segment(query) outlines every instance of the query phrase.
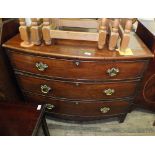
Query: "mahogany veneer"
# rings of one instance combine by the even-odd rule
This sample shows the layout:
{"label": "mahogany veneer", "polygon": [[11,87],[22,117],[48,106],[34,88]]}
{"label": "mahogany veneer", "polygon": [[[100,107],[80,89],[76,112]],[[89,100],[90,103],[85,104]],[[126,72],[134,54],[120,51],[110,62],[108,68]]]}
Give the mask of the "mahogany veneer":
{"label": "mahogany veneer", "polygon": [[4,102],[0,104],[0,136],[26,136],[37,135],[38,130],[41,124],[45,135],[49,135],[49,133],[46,122],[45,117],[44,119],[45,106],[43,106],[38,109],[38,105],[30,104],[25,104],[17,102],[9,103]]}
{"label": "mahogany veneer", "polygon": [[[45,96],[33,94],[25,92],[25,99],[28,101],[36,101],[40,102],[44,104],[50,104],[54,105],[54,108],[52,110],[48,110],[47,108],[47,113],[48,111],[51,116],[51,114],[57,117],[64,118],[62,119],[66,118],[70,120],[88,120],[103,119],[103,118],[119,116],[120,120],[119,119],[120,123],[123,119],[125,115],[124,113],[131,109],[129,108],[131,107],[132,101],[128,100],[129,101],[124,100],[106,101],[71,101],[67,100],[53,99]],[[107,113],[101,113],[100,109],[105,107],[109,107],[110,109],[111,110]]]}
{"label": "mahogany veneer", "polygon": [[85,41],[65,40],[56,40],[54,45],[48,46],[43,44],[26,48],[20,46],[21,40],[18,34],[4,44],[5,48],[15,72],[18,83],[22,91],[26,101],[31,101],[43,104],[47,104],[47,112],[52,116],[73,120],[89,120],[100,119],[110,117],[118,117],[122,123],[126,115],[133,105],[133,101],[137,93],[137,89],[149,61],[153,56],[148,49],[137,36],[133,32],[130,42],[129,47],[131,51],[130,55],[126,53],[122,54],[116,50],[111,51],[106,47],[100,51],[97,47],[97,43]]}
{"label": "mahogany veneer", "polygon": [[[141,86],[139,90],[138,96],[136,98],[135,102],[143,107],[148,108],[153,111],[155,111],[155,58],[150,61],[150,62],[147,69],[142,81]],[[151,51],[154,56],[155,54],[155,21],[138,20],[138,27],[136,32],[137,34],[147,46]]]}
{"label": "mahogany veneer", "polygon": [[[33,76],[25,75],[21,75],[19,72],[16,76],[20,85],[20,88],[28,92],[33,92],[39,94],[43,94],[41,90],[41,86],[45,84],[52,89],[46,94],[44,95],[49,96],[55,98],[62,98],[78,100],[80,99],[85,100],[98,100],[111,99],[127,97],[132,97],[137,93],[135,92],[137,85],[138,80],[133,81],[113,82],[95,82],[97,83],[91,82],[75,82],[46,79],[44,78],[40,78]],[[113,88],[115,91],[113,94],[108,96],[104,91],[109,88]],[[124,90],[128,90],[129,91],[124,91]]]}
{"label": "mahogany veneer", "polygon": [[6,54],[4,50],[4,48],[2,48],[2,44],[12,37],[18,33],[18,25],[19,27],[18,20],[16,19],[2,19],[2,22],[0,22],[0,101],[6,101],[19,100],[19,95],[15,84],[15,80],[14,80],[11,68],[9,63],[8,62]]}
{"label": "mahogany veneer", "polygon": [[[9,50],[9,56],[11,59],[13,67],[17,70],[25,71],[27,72],[49,77],[54,78],[58,78],[78,80],[88,80],[86,79],[93,80],[101,80],[101,81],[114,79],[112,80],[123,79],[131,79],[140,78],[143,73],[143,68],[145,67],[146,61],[146,60],[139,60],[134,61],[130,60],[129,61],[121,60],[113,61],[115,60],[110,60],[104,61],[100,60],[92,60],[94,61],[88,60],[67,59],[60,58],[62,59],[59,59],[51,57],[28,55],[24,53],[20,53],[17,51]],[[120,70],[122,71],[116,76],[110,77],[109,78],[109,74],[107,72],[108,69],[113,67],[114,66]],[[48,65],[48,69],[45,69],[44,72],[40,72],[36,67],[35,64],[41,62],[43,62]],[[66,69],[64,69],[64,65]],[[128,70],[128,72],[125,71]]]}

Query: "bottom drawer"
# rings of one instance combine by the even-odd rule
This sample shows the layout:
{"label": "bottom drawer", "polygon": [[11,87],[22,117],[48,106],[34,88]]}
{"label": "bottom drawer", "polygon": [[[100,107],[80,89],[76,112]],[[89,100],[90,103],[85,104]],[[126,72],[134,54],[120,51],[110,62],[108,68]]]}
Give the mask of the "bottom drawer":
{"label": "bottom drawer", "polygon": [[92,102],[74,101],[58,100],[51,99],[43,96],[31,94],[25,94],[25,97],[26,101],[33,102],[39,104],[50,104],[52,105],[51,109],[48,110],[48,112],[56,114],[78,116],[88,116],[92,117],[105,116],[110,116],[120,114],[127,113],[128,110],[130,105],[131,104],[126,101],[122,100],[118,100],[103,102],[100,101]]}

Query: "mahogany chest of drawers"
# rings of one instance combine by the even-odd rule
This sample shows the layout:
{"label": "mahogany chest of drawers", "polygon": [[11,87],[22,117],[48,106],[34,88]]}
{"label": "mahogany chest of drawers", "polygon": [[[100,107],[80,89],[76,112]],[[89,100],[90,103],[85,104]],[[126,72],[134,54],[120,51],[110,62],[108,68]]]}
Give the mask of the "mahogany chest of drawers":
{"label": "mahogany chest of drawers", "polygon": [[52,117],[56,117],[73,120],[92,120],[110,117],[118,117],[121,123],[124,121],[126,115],[131,108],[139,86],[142,77],[149,61],[153,56],[146,46],[141,41],[134,33],[130,45],[131,50],[130,54],[125,53],[123,54],[117,51],[110,51],[106,49],[98,50],[95,42],[63,40],[56,40],[55,45],[49,46],[43,44],[40,46],[33,46],[28,48],[24,48],[19,45],[21,41],[19,35],[15,36],[4,44],[7,53],[13,68],[20,88],[26,101],[31,101],[43,104],[47,104],[47,111]]}

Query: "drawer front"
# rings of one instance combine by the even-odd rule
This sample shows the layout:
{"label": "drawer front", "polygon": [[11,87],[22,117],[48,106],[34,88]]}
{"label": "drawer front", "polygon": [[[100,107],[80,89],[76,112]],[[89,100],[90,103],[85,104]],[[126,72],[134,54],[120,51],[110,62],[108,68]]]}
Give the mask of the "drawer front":
{"label": "drawer front", "polygon": [[140,77],[143,72],[144,68],[146,64],[146,61],[129,61],[125,62],[115,61],[79,61],[73,60],[55,59],[51,59],[43,57],[39,57],[30,55],[20,54],[16,52],[9,52],[9,55],[14,68],[24,71],[45,76],[49,76],[55,78],[77,79],[82,80],[88,80],[86,79],[93,80],[110,80],[129,79],[136,78]]}
{"label": "drawer front", "polygon": [[48,96],[55,98],[61,98],[74,99],[79,100],[77,99],[90,100],[100,100],[118,98],[128,97],[132,97],[135,93],[137,84],[137,81],[126,82],[122,82],[102,83],[87,83],[85,82],[81,83],[61,81],[41,79],[33,76],[25,75],[19,75],[21,74],[17,75],[18,80],[21,87],[24,91],[31,92]]}
{"label": "drawer front", "polygon": [[48,98],[47,97],[27,94],[25,94],[25,97],[26,101],[30,101],[39,104],[52,104],[49,106],[48,112],[62,114],[70,115],[85,116],[106,116],[115,115],[123,113],[126,113],[130,105],[127,101],[122,101],[104,102],[88,102],[78,101],[80,102],[74,101],[74,102],[62,100],[56,100]]}

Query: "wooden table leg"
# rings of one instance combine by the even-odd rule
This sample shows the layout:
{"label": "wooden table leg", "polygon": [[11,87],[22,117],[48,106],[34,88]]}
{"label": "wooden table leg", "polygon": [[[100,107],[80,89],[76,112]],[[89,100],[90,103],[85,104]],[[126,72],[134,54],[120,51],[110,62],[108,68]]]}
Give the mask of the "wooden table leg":
{"label": "wooden table leg", "polygon": [[125,119],[127,114],[123,114],[119,116],[119,123],[123,123]]}
{"label": "wooden table leg", "polygon": [[136,107],[135,103],[134,105],[133,103],[129,108],[128,113],[131,113]]}
{"label": "wooden table leg", "polygon": [[42,123],[40,124],[42,124],[42,128],[45,136],[50,136],[50,135],[47,124],[45,117],[45,115],[42,119]]}

